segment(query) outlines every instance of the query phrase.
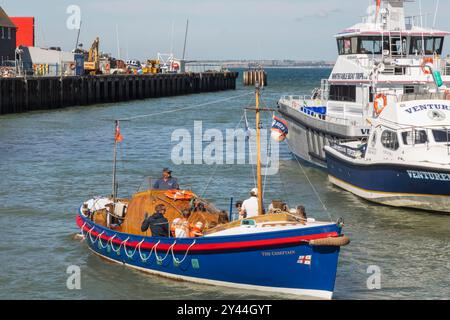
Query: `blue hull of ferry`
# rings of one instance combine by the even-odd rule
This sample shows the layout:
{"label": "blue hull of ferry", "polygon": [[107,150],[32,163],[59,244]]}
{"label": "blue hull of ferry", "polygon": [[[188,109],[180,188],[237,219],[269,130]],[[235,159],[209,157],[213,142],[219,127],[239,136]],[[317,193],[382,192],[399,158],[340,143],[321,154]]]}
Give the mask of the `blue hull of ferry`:
{"label": "blue hull of ferry", "polygon": [[[310,246],[307,241],[297,239],[335,235],[340,235],[341,228],[334,224],[297,230],[269,232],[256,234],[178,239],[170,238],[145,237],[115,232],[94,223],[79,213],[77,223],[82,229],[87,243],[94,252],[103,257],[141,270],[174,278],[202,283],[227,286],[248,289],[269,291],[331,299],[334,288],[340,247],[322,246]],[[120,244],[127,239],[126,246]],[[135,245],[142,241],[141,247]],[[154,243],[160,243],[154,249]],[[169,250],[176,240],[175,245]]]}
{"label": "blue hull of ferry", "polygon": [[[353,193],[371,194],[373,198],[368,200],[372,200],[383,203],[385,199],[389,199],[388,202],[392,200],[394,204],[396,200],[401,206],[410,207],[435,211],[442,211],[447,212],[450,208],[450,171],[446,170],[438,170],[424,167],[390,164],[356,164],[348,160],[339,157],[326,150],[327,167],[330,178],[334,178],[348,186],[352,189],[358,191]],[[405,205],[402,205],[402,199],[405,199]],[[376,201],[376,199],[381,199],[381,201]]]}

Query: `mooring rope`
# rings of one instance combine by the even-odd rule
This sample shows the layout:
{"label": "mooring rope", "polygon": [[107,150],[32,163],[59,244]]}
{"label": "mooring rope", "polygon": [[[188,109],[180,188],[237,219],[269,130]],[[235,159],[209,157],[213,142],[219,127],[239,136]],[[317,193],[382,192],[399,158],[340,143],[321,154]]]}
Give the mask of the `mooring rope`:
{"label": "mooring rope", "polygon": [[142,118],[155,116],[170,113],[196,108],[203,107],[228,101],[240,98],[254,93],[252,92],[245,92],[247,93],[231,97],[220,99],[213,101],[208,102],[195,105],[168,110],[163,111],[149,114],[147,114],[131,117],[119,119],[116,120],[123,121],[129,121]]}

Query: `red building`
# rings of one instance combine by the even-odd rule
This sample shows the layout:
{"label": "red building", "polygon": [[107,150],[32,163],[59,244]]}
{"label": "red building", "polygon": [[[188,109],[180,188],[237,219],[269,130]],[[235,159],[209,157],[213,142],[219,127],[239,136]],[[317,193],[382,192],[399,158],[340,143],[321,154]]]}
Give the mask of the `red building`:
{"label": "red building", "polygon": [[19,47],[20,45],[35,47],[35,17],[9,17],[17,28],[16,39],[16,47]]}

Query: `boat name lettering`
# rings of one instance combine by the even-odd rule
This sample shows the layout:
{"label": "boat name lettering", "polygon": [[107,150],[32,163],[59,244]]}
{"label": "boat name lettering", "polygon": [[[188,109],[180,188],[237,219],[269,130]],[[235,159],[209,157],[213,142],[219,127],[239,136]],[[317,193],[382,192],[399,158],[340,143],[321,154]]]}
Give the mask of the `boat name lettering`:
{"label": "boat name lettering", "polygon": [[335,80],[364,80],[369,78],[363,73],[333,73],[332,75],[332,79]]}
{"label": "boat name lettering", "polygon": [[287,255],[291,255],[295,254],[295,250],[290,250],[288,251],[279,251],[261,252],[262,256],[276,256]]}
{"label": "boat name lettering", "polygon": [[450,107],[449,105],[439,104],[422,104],[424,105],[420,105],[407,108],[405,111],[410,114],[421,111],[426,110],[446,110],[450,111]]}
{"label": "boat name lettering", "polygon": [[427,172],[417,171],[407,170],[408,176],[412,179],[432,180],[443,181],[450,181],[450,174],[445,173],[441,173]]}

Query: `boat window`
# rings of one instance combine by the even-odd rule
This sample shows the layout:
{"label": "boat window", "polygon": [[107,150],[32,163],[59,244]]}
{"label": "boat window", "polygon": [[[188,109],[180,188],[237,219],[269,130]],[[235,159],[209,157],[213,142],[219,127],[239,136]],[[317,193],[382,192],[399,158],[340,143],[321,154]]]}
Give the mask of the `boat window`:
{"label": "boat window", "polygon": [[450,142],[450,130],[446,130],[442,129],[444,130],[432,130],[433,135],[435,142],[439,143],[446,142]]}
{"label": "boat window", "polygon": [[381,37],[359,37],[358,53],[363,54],[381,54],[382,52],[382,41]]}
{"label": "boat window", "polygon": [[329,100],[335,101],[339,101],[356,102],[356,86],[342,85],[331,85],[329,91]]}
{"label": "boat window", "polygon": [[414,94],[415,92],[415,88],[416,87],[412,86],[405,85],[404,88],[404,94]]}
{"label": "boat window", "polygon": [[344,54],[343,39],[337,39],[338,50],[338,54],[341,55],[343,55]]}
{"label": "boat window", "polygon": [[397,150],[399,147],[399,143],[398,138],[396,132],[388,130],[384,130],[381,136],[381,142],[384,147],[391,150]]}
{"label": "boat window", "polygon": [[[437,54],[442,54],[443,41],[443,37],[413,37],[411,40],[411,45],[410,54],[420,54],[424,53],[428,55]],[[424,49],[425,46],[425,51]]]}
{"label": "boat window", "polygon": [[428,142],[427,134],[425,130],[413,130],[415,131],[410,131],[402,132],[402,138],[404,145],[409,145],[424,144]]}
{"label": "boat window", "polygon": [[337,39],[338,49],[339,55],[353,54],[357,53],[357,42],[358,42],[356,37],[352,38],[341,38]]}

